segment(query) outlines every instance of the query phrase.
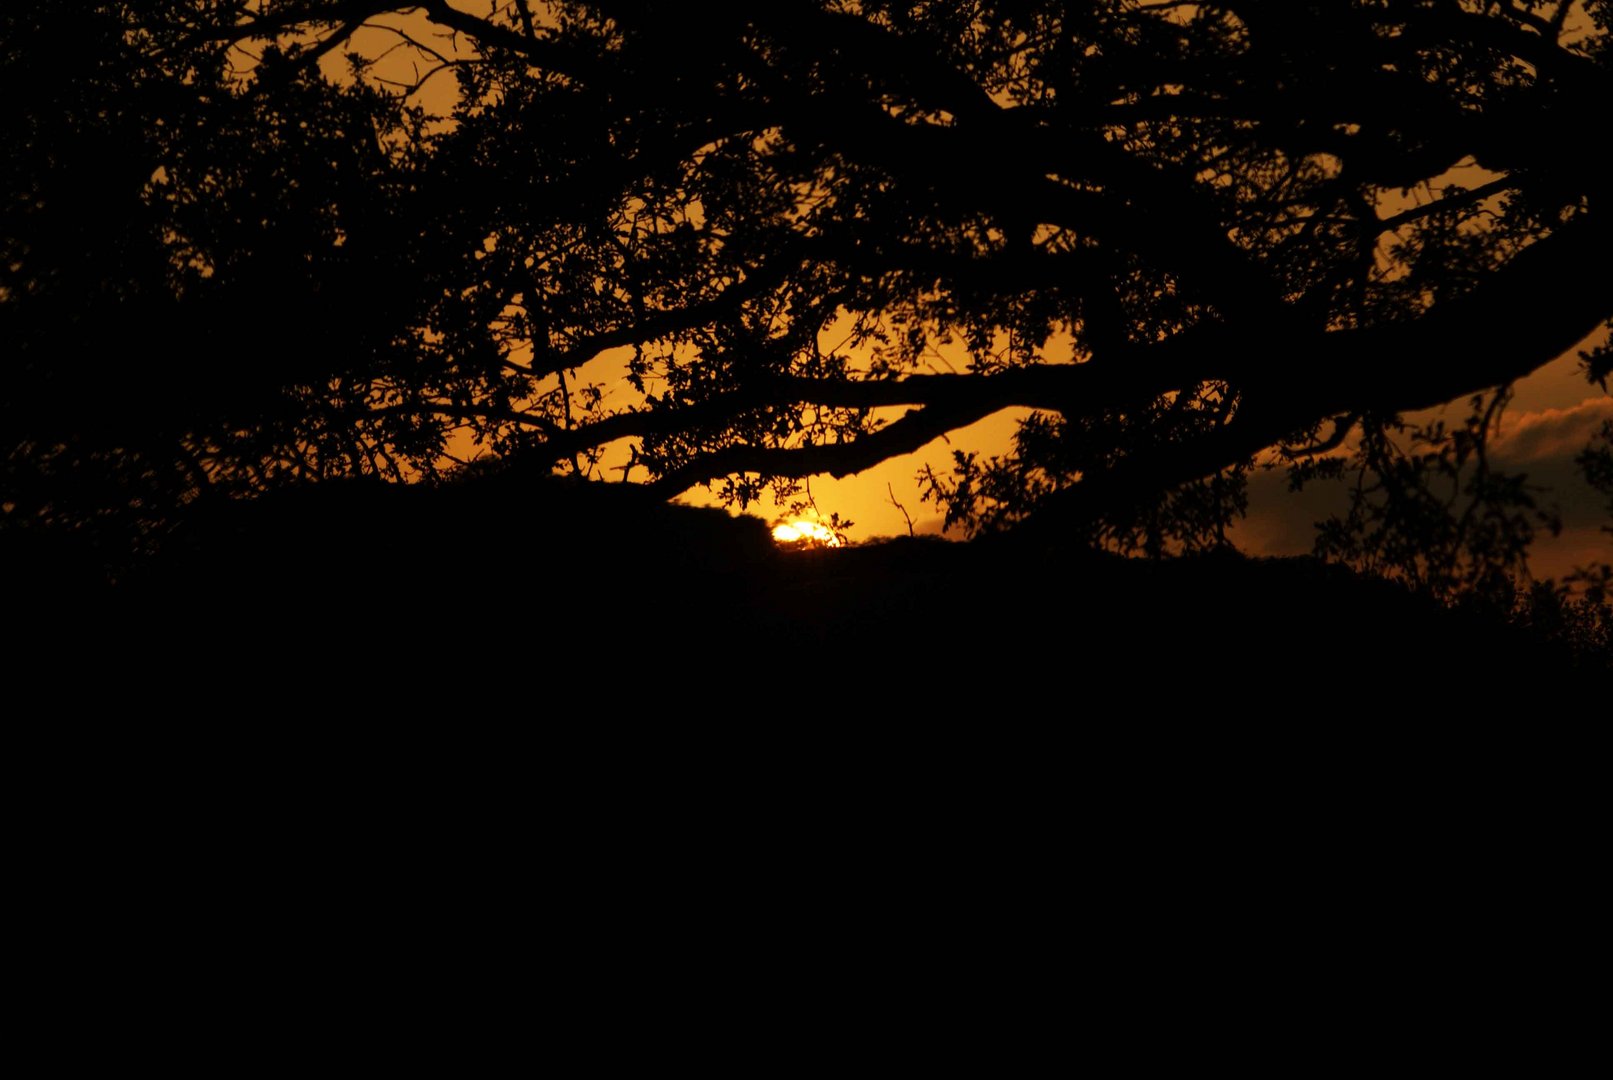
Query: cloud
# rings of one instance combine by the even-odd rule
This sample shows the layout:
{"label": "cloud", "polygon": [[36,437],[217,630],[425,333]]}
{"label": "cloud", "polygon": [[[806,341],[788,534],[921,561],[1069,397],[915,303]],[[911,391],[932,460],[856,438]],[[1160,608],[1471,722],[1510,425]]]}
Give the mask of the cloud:
{"label": "cloud", "polygon": [[1570,408],[1550,408],[1524,413],[1509,421],[1504,418],[1500,436],[1493,446],[1492,462],[1499,470],[1525,474],[1531,484],[1545,489],[1539,496],[1542,505],[1558,507],[1566,529],[1595,528],[1607,523],[1606,498],[1589,485],[1575,459],[1591,443],[1606,421],[1613,420],[1613,395],[1588,398]]}
{"label": "cloud", "polygon": [[1510,468],[1522,468],[1534,463],[1571,462],[1600,430],[1604,423],[1613,419],[1613,396],[1601,395],[1587,399],[1570,408],[1549,408],[1503,418],[1500,436],[1494,447],[1495,459]]}
{"label": "cloud", "polygon": [[[1539,506],[1560,512],[1565,532],[1559,537],[1538,535],[1532,561],[1541,573],[1561,573],[1573,563],[1613,557],[1613,548],[1601,527],[1609,523],[1606,498],[1588,485],[1575,459],[1613,416],[1613,396],[1599,395],[1566,407],[1548,407],[1504,417],[1500,435],[1491,445],[1490,462],[1501,471],[1525,474]],[[1253,554],[1294,554],[1310,550],[1315,538],[1315,524],[1334,514],[1344,514],[1349,504],[1345,484],[1315,484],[1295,496],[1287,491],[1286,471],[1278,469],[1250,476],[1250,511],[1235,531],[1238,543]]]}

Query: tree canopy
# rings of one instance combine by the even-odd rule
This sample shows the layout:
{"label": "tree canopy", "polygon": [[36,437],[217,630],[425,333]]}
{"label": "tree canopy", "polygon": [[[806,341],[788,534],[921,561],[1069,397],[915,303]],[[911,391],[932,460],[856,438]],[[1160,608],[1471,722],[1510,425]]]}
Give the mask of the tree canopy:
{"label": "tree canopy", "polygon": [[[8,528],[83,530],[112,520],[149,530],[199,500],[345,476],[430,481],[467,436],[537,472],[606,473],[671,498],[702,483],[741,503],[818,473],[851,474],[1009,407],[1033,409],[1010,453],[929,477],[929,493],[971,530],[1046,530],[1124,551],[1213,545],[1243,505],[1242,477],[1263,452],[1315,472],[1351,434],[1383,500],[1363,503],[1337,551],[1376,535],[1380,555],[1417,506],[1405,493],[1432,468],[1481,466],[1489,412],[1503,390],[1608,323],[1609,177],[1592,151],[1613,80],[1608,0],[1301,0],[894,3],[878,0],[783,0],[723,9],[639,1],[162,0],[74,5],[22,0],[0,12],[7,114],[0,336],[6,351],[4,506]],[[1510,555],[1528,540],[1527,497],[1492,476],[1471,491],[1493,513],[1488,533],[1467,516],[1452,542]],[[1476,395],[1477,425],[1432,433],[1420,458],[1389,439],[1400,414]],[[419,89],[448,79],[459,93],[446,118],[420,108]],[[357,35],[387,25],[389,58],[410,60],[404,84]],[[966,369],[936,374],[924,362],[940,342],[967,350]],[[1591,352],[1586,374],[1606,380],[1607,353]]]}

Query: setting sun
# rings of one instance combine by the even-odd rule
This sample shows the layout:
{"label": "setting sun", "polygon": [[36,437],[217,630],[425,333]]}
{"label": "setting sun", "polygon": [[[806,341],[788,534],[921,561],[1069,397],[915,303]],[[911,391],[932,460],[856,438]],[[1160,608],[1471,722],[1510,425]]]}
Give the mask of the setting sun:
{"label": "setting sun", "polygon": [[837,534],[819,522],[797,519],[774,527],[772,533],[775,540],[783,544],[798,544],[813,543],[834,547],[841,546],[842,542]]}

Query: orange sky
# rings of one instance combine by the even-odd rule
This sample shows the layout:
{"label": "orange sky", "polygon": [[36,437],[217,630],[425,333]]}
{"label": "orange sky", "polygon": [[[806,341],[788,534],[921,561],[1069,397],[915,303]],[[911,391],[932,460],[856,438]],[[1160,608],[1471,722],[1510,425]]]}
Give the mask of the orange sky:
{"label": "orange sky", "polygon": [[[1609,536],[1598,529],[1607,519],[1601,500],[1584,482],[1571,462],[1604,416],[1613,415],[1613,399],[1585,381],[1579,370],[1577,350],[1606,337],[1605,330],[1517,385],[1495,456],[1506,468],[1526,471],[1554,488],[1542,501],[1559,503],[1564,512],[1565,532],[1558,540],[1545,536],[1537,543],[1534,564],[1537,575],[1558,575],[1589,559],[1613,556]],[[856,522],[848,537],[854,541],[907,533],[909,515],[917,533],[938,533],[942,524],[940,510],[922,501],[916,474],[927,464],[944,476],[950,470],[952,450],[976,451],[983,457],[1006,451],[1018,421],[1028,410],[1008,410],[931,443],[916,453],[885,461],[859,475],[838,480],[823,475],[810,480],[811,493],[824,516],[833,513]],[[1298,500],[1287,496],[1280,472],[1253,478],[1250,517],[1235,530],[1236,541],[1250,554],[1291,554],[1310,549],[1311,524],[1338,503],[1317,493]],[[364,28],[354,36],[353,47],[370,56],[384,55],[375,72],[395,83],[412,83],[430,68],[414,50],[400,46],[401,38],[381,28]],[[447,56],[472,56],[465,41],[444,35],[418,11],[374,20],[377,24],[395,26]],[[452,73],[444,71],[430,78],[412,100],[433,113],[448,114],[458,97]],[[622,366],[621,356],[604,355],[586,367],[581,376],[617,386],[618,396],[632,393],[613,373]],[[324,70],[339,78],[346,67],[340,55],[324,57]],[[717,500],[699,487],[683,495],[683,501],[711,504]],[[1465,415],[1465,401],[1443,410],[1448,421],[1459,422]],[[770,520],[783,511],[763,504],[749,511]],[[955,354],[937,361],[963,371],[965,357]],[[614,447],[606,467],[626,461],[625,447]],[[454,6],[483,15],[486,5],[460,0]],[[461,440],[453,448],[464,455],[475,451]]]}
{"label": "orange sky", "polygon": [[[1609,537],[1598,528],[1607,519],[1600,496],[1584,482],[1572,462],[1605,417],[1613,417],[1613,399],[1583,379],[1577,351],[1606,338],[1605,330],[1516,385],[1514,398],[1504,415],[1494,459],[1505,468],[1524,471],[1552,485],[1554,491],[1541,501],[1561,503],[1566,525],[1562,538],[1541,537],[1536,547],[1536,573],[1558,575],[1592,557],[1609,558]],[[939,473],[949,471],[953,449],[978,451],[983,456],[1006,451],[1023,410],[1008,410],[933,442],[913,454],[889,460],[861,474],[840,480],[818,476],[810,485],[820,510],[854,520],[853,541],[907,533],[903,512],[891,504],[892,495],[904,505],[919,532],[939,532],[941,512],[920,500],[917,473],[927,463]],[[1236,540],[1251,554],[1293,554],[1309,550],[1311,523],[1318,517],[1316,500],[1295,501],[1286,494],[1286,482],[1279,471],[1253,482],[1250,516],[1235,532]],[[1440,414],[1450,423],[1459,423],[1466,415],[1466,401],[1408,418],[1416,422]],[[690,502],[709,502],[698,490],[685,497]]]}
{"label": "orange sky", "polygon": [[[1604,497],[1591,488],[1573,460],[1607,419],[1613,419],[1613,398],[1585,380],[1577,353],[1607,340],[1604,328],[1515,386],[1515,396],[1502,417],[1500,435],[1492,450],[1492,462],[1503,471],[1520,472],[1549,489],[1538,496],[1541,506],[1558,506],[1565,526],[1561,536],[1539,535],[1531,556],[1531,570],[1538,577],[1560,577],[1578,565],[1613,558],[1613,538],[1600,529],[1609,522]],[[1255,555],[1286,555],[1308,551],[1315,521],[1344,507],[1343,491],[1290,496],[1282,472],[1257,475],[1251,482],[1250,517],[1233,532],[1243,550]],[[1468,414],[1466,399],[1407,418],[1417,423],[1440,416],[1449,424],[1459,424]]]}

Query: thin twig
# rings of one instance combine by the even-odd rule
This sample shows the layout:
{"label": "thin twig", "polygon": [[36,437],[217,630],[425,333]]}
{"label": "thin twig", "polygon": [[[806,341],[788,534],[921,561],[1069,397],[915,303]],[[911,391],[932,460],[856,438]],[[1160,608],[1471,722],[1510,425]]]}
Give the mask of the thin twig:
{"label": "thin twig", "polygon": [[909,536],[913,537],[915,534],[913,522],[905,506],[896,499],[891,485],[888,481],[887,486],[887,491],[891,502],[902,514],[905,520]]}

